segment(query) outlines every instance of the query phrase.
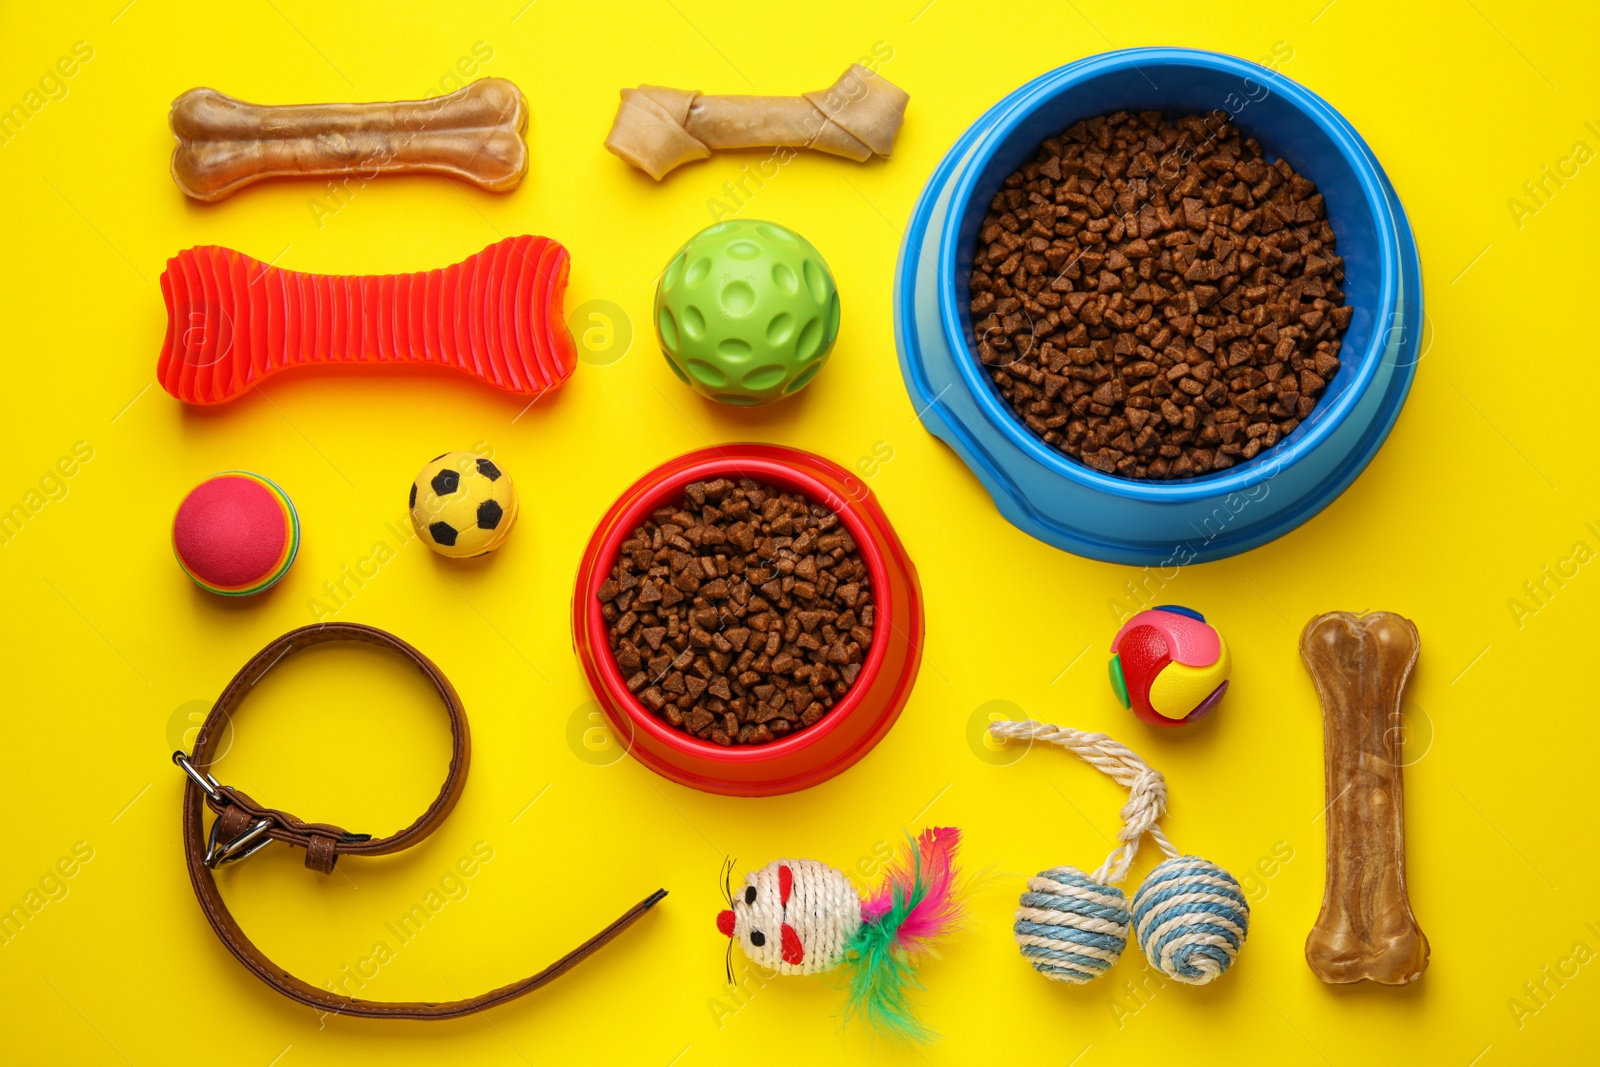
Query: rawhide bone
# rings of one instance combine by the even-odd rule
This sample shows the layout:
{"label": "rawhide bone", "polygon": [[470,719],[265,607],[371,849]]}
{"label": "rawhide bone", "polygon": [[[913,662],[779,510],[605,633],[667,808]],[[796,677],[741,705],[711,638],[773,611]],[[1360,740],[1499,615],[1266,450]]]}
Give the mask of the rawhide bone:
{"label": "rawhide bone", "polygon": [[360,276],[309,274],[277,268],[230,249],[214,246],[192,247],[169,260],[160,282],[169,315],[157,376],[168,393],[190,404],[215,404],[236,398],[267,377],[292,367],[317,364],[424,365],[450,367],[513,394],[533,397],[566,381],[575,367],[576,353],[562,310],[570,256],[561,244],[545,237],[523,236],[505,239],[456,264],[436,270],[408,274]]}
{"label": "rawhide bone", "polygon": [[703,94],[698,91],[646,85],[621,91],[622,101],[604,147],[659,180],[680,164],[706,158],[715,150],[766,147],[809,148],[862,162],[875,155],[889,157],[910,96],[886,79],[855,63],[828,89],[790,97]]}
{"label": "rawhide bone", "polygon": [[1306,957],[1313,972],[1324,982],[1337,984],[1367,980],[1398,986],[1419,978],[1429,962],[1429,945],[1413,914],[1406,890],[1400,718],[1403,691],[1417,658],[1420,644],[1415,626],[1399,614],[1333,612],[1311,619],[1301,635],[1300,652],[1317,690],[1324,717],[1327,806],[1327,878],[1322,909],[1306,943]]}
{"label": "rawhide bone", "polygon": [[245,103],[209,88],[194,88],[174,100],[168,121],[178,141],[171,167],[174,181],[188,197],[214,202],[259,179],[286,176],[353,176],[365,181],[381,174],[432,173],[459,178],[494,192],[507,192],[518,185],[529,167],[525,136],[529,113],[523,94],[510,80],[484,77],[449,95],[419,101],[268,106]]}

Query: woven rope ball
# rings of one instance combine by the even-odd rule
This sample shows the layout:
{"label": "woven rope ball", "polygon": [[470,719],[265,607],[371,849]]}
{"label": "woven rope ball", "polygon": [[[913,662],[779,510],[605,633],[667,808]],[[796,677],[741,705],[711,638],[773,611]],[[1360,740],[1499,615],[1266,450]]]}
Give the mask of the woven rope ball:
{"label": "woven rope ball", "polygon": [[1128,941],[1131,918],[1124,893],[1119,887],[1099,884],[1074,867],[1064,866],[1049,869],[1030,879],[1014,924],[1015,937],[1025,959],[1048,979],[1076,984],[1085,983],[1105,972],[1119,959]]}
{"label": "woven rope ball", "polygon": [[1172,980],[1200,986],[1220,976],[1230,968],[1248,932],[1249,908],[1239,883],[1227,872],[1210,862],[1192,855],[1165,860],[1149,873],[1134,895],[1132,917],[1139,944],[1151,964]]}
{"label": "woven rope ball", "polygon": [[[1088,875],[1071,866],[1054,867],[1029,880],[1016,915],[1013,934],[1025,959],[1049,979],[1082,985],[1106,972],[1121,956],[1131,932],[1152,966],[1171,979],[1190,985],[1205,985],[1229,969],[1246,937],[1250,911],[1238,881],[1216,865],[1194,856],[1181,856],[1158,825],[1167,808],[1165,779],[1131,750],[1103,734],[1078,731],[1031,721],[990,723],[989,730],[996,737],[1047,741],[1068,749],[1130,790],[1122,811],[1118,845],[1099,868]],[[1134,893],[1131,910],[1119,885],[1125,878],[1146,833],[1165,856]]]}

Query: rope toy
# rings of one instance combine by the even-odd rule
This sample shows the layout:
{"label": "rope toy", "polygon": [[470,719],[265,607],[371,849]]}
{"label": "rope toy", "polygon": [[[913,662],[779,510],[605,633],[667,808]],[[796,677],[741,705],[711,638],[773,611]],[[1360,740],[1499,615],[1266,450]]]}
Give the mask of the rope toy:
{"label": "rope toy", "polygon": [[813,860],[778,860],[747,874],[737,894],[731,889],[732,861],[724,865],[724,896],[729,906],[717,915],[717,929],[728,938],[728,982],[733,983],[732,950],[736,943],[751,962],[780,974],[807,975],[844,969],[848,983],[848,1015],[858,1015],[872,1028],[901,1039],[923,1043],[933,1036],[916,1018],[908,992],[918,987],[916,956],[932,954],[934,943],[950,934],[962,917],[957,895],[955,860],[960,834],[954,827],[925,829],[888,868],[878,889],[863,898],[843,871]]}
{"label": "rope toy", "polygon": [[[1167,810],[1166,780],[1131,750],[1107,736],[1031,721],[1003,721],[990,724],[990,733],[997,738],[1041,740],[1066,748],[1129,789],[1116,848],[1091,875],[1070,866],[1052,867],[1029,880],[1013,929],[1024,958],[1049,979],[1081,985],[1104,973],[1121,957],[1131,931],[1152,966],[1174,981],[1203,986],[1230,968],[1248,932],[1249,906],[1236,879],[1216,865],[1193,855],[1180,855],[1157,823]],[[1120,885],[1147,833],[1166,856],[1135,891],[1130,909]]]}

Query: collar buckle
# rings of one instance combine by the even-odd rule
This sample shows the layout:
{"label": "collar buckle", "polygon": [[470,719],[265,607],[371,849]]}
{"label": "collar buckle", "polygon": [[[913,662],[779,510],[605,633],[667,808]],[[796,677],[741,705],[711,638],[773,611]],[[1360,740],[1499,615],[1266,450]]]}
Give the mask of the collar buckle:
{"label": "collar buckle", "polygon": [[[271,818],[261,818],[226,842],[219,842],[222,819],[219,815],[211,824],[204,863],[207,868],[214,869],[225,863],[244,859],[258,851],[273,840],[267,833],[274,823]],[[221,785],[210,773],[199,770],[187,754],[180,750],[173,753],[172,760],[202,791],[213,805],[218,808],[231,804],[232,800],[223,790]]]}

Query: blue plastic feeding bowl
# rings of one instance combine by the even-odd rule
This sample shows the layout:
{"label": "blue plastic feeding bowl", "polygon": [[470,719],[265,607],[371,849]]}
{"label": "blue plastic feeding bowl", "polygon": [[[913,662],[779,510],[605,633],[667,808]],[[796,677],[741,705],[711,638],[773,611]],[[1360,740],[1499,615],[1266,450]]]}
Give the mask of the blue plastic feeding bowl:
{"label": "blue plastic feeding bowl", "polygon": [[[903,376],[923,424],[960,454],[1011,523],[1051,545],[1098,560],[1135,565],[1170,566],[1220,559],[1257,547],[1300,525],[1326,506],[1358,476],[1387,437],[1413,381],[1423,330],[1420,266],[1414,239],[1398,198],[1372,152],[1348,122],[1315,94],[1260,65],[1212,52],[1144,47],[1091,57],[1042,75],[1004,98],[968,129],[938,166],[917,204],[902,248],[896,279],[896,336]],[[977,234],[991,201],[1008,176],[1037,152],[1041,142],[1080,120],[1121,111],[1158,110],[1172,117],[1221,110],[1273,160],[1281,157],[1318,186],[1345,265],[1343,288],[1354,315],[1343,337],[1340,366],[1309,416],[1277,445],[1224,471],[1172,481],[1134,480],[1096,472],[1058,451],[1028,430],[999,395],[973,350],[968,288]]]}

